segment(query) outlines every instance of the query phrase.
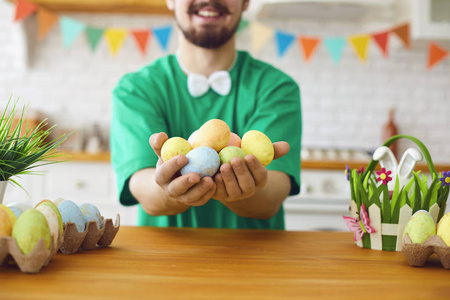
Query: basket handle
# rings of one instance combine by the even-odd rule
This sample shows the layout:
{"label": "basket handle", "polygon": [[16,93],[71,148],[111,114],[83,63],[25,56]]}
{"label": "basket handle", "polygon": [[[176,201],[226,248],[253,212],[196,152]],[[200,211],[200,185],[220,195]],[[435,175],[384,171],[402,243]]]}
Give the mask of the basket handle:
{"label": "basket handle", "polygon": [[[401,138],[406,138],[412,141],[419,147],[423,154],[425,158],[428,165],[428,167],[431,173],[437,176],[437,174],[429,152],[425,145],[422,142],[416,138],[411,136],[405,135],[395,135],[388,139],[382,146],[390,147],[395,141]],[[364,174],[365,175],[361,177],[364,181],[364,179],[368,173],[373,171],[378,162],[377,160],[372,159],[369,164]]]}

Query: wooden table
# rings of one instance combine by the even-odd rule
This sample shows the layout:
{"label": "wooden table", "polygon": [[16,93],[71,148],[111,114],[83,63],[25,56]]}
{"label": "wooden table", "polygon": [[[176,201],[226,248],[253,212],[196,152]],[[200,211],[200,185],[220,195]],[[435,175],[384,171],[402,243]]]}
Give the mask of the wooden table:
{"label": "wooden table", "polygon": [[37,274],[24,274],[15,266],[0,266],[0,299],[177,299],[375,299],[450,299],[450,270],[444,270],[435,254],[423,268],[410,267],[401,252],[393,252],[362,249],[354,245],[351,232],[304,232],[248,230],[192,229],[137,227],[122,227],[110,247],[81,252],[73,255],[57,254],[50,263]]}

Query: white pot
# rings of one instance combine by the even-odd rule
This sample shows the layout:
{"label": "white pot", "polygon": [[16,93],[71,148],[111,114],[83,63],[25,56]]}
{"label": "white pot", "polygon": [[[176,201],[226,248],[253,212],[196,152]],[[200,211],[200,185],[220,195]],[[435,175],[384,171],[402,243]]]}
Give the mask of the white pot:
{"label": "white pot", "polygon": [[9,181],[0,181],[0,204],[2,204],[8,182]]}

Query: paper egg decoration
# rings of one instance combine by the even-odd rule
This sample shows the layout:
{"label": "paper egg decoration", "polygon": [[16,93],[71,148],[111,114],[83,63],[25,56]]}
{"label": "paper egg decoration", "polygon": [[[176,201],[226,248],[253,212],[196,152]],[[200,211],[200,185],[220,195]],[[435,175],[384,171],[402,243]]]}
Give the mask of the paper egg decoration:
{"label": "paper egg decoration", "polygon": [[216,173],[219,168],[220,164],[220,159],[218,153],[213,148],[207,147],[198,147],[190,151],[186,156],[188,158],[188,162],[181,170],[181,174],[184,175],[188,173],[195,172],[199,174],[202,179],[205,176],[212,176]]}
{"label": "paper egg decoration", "polygon": [[78,231],[79,232],[84,232],[85,230],[85,226],[84,217],[80,209],[77,204],[76,205],[73,201],[67,200],[66,200],[59,204],[58,209],[60,212],[62,219],[64,223],[68,223],[71,222],[75,224]]}
{"label": "paper egg decoration", "polygon": [[48,250],[50,248],[51,240],[51,236],[50,231],[47,220],[43,214],[39,211],[35,209],[31,209],[22,213],[17,220],[15,225],[12,231],[12,236],[15,240],[18,246],[21,250],[23,254],[29,254],[34,248],[40,239],[43,239]]}
{"label": "paper egg decoration", "polygon": [[426,240],[431,236],[436,234],[436,227],[433,219],[427,211],[423,210],[419,210],[411,216],[405,227],[403,236],[408,233],[412,243],[422,244]]}
{"label": "paper egg decoration", "polygon": [[193,143],[193,148],[201,147],[203,146],[212,148],[218,152],[226,146],[230,139],[230,129],[226,122],[219,119],[211,119],[203,124],[198,130],[195,136]]}
{"label": "paper egg decoration", "polygon": [[192,147],[190,143],[186,140],[180,137],[173,137],[167,140],[166,140],[161,149],[161,157],[164,162],[168,161],[171,158],[175,156],[180,154],[185,155],[190,151],[192,150]]}
{"label": "paper egg decoration", "polygon": [[88,203],[84,203],[79,206],[84,218],[85,226],[87,226],[88,221],[95,221],[98,229],[101,229],[102,224],[101,223],[101,214],[98,208],[92,204]]}
{"label": "paper egg decoration", "polygon": [[241,148],[243,149],[246,154],[252,154],[265,166],[269,165],[272,161],[274,156],[274,150],[273,145],[270,139],[263,133],[259,131],[255,130],[251,130],[246,132],[242,138],[241,144]]}

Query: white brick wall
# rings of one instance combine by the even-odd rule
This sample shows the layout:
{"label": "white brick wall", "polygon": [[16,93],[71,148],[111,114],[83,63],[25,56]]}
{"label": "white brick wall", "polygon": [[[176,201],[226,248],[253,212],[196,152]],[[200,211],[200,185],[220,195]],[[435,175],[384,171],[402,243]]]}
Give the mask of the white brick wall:
{"label": "white brick wall", "polygon": [[[276,58],[275,43],[268,43],[256,57],[269,62],[280,68],[297,80],[301,87],[304,124],[303,145],[309,147],[366,148],[373,149],[380,144],[381,128],[386,119],[389,107],[397,107],[396,119],[401,133],[416,136],[426,144],[436,162],[450,162],[450,102],[450,69],[448,60],[428,72],[425,67],[427,52],[426,45],[414,45],[413,50],[405,50],[394,36],[390,41],[390,57],[384,59],[373,43],[370,48],[368,61],[363,65],[358,61],[351,48],[347,45],[340,65],[334,66],[324,46],[320,48],[309,64],[304,63],[297,43],[290,48],[283,59]],[[63,47],[60,29],[56,26],[44,41],[37,42],[35,16],[20,24],[13,23],[13,5],[0,1],[0,107],[4,104],[12,93],[26,102],[30,102],[30,110],[41,110],[60,127],[85,129],[98,122],[107,131],[110,114],[110,93],[116,82],[124,73],[135,70],[164,54],[153,39],[146,57],[141,56],[130,36],[116,58],[111,57],[104,41],[101,41],[96,51],[92,54],[84,36],[80,36],[69,50]],[[395,23],[360,24],[341,22],[285,21],[271,20],[267,25],[299,34],[306,34],[322,36],[358,34],[391,28]],[[65,14],[90,25],[133,28],[150,27],[172,23],[172,18],[163,16],[92,14]],[[238,38],[238,48],[249,50],[250,31],[246,30]],[[176,48],[176,39],[174,35],[171,40],[171,52]]]}

